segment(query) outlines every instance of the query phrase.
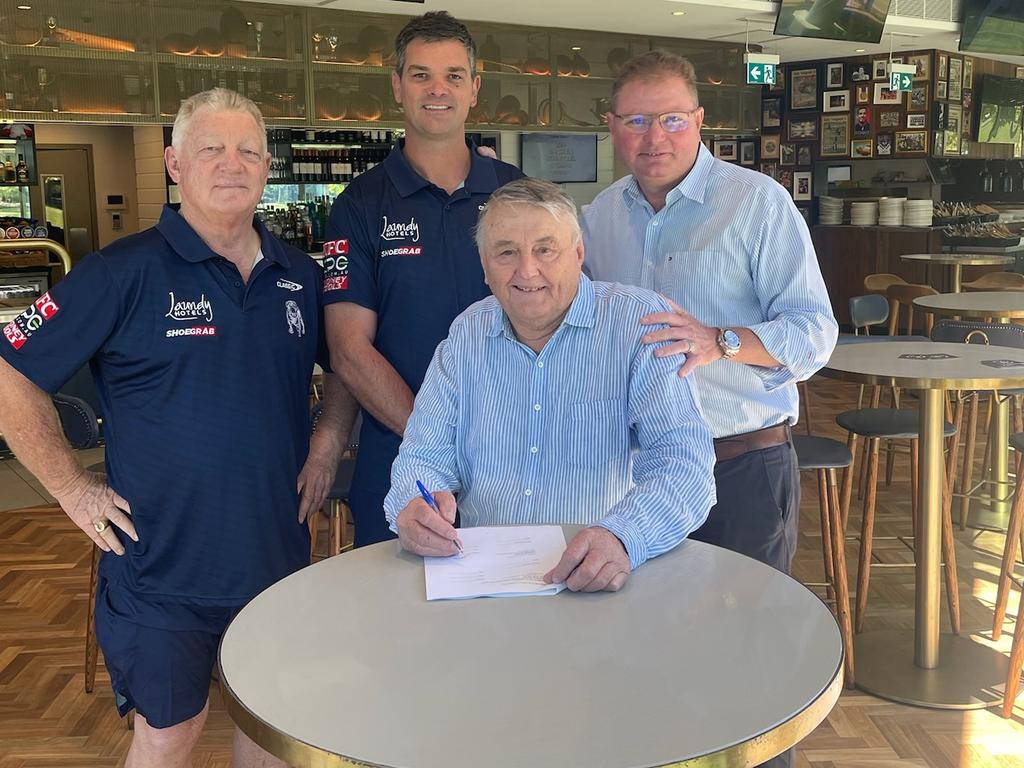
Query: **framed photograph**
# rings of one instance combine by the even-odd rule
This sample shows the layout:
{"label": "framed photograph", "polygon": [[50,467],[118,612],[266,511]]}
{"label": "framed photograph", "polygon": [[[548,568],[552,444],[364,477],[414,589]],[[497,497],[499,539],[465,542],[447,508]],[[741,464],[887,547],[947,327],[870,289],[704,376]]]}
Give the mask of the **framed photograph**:
{"label": "framed photograph", "polygon": [[963,89],[962,94],[961,105],[964,111],[967,111],[971,109],[973,105],[973,90]]}
{"label": "framed photograph", "polygon": [[826,82],[825,87],[831,89],[842,88],[845,83],[845,65],[841,62],[836,63],[828,63],[826,66]]}
{"label": "framed photograph", "polygon": [[755,164],[756,148],[755,142],[751,141],[741,141],[739,145],[739,150],[740,164],[746,166],[752,166]]}
{"label": "framed photograph", "polygon": [[927,151],[927,131],[907,131],[895,133],[895,155],[914,154],[925,154]]}
{"label": "framed photograph", "polygon": [[765,98],[762,102],[762,128],[777,128],[781,126],[782,97]]}
{"label": "framed photograph", "polygon": [[965,58],[963,61],[963,76],[962,89],[973,89],[973,59]]}
{"label": "framed photograph", "polygon": [[790,86],[789,105],[791,110],[816,109],[818,104],[818,71],[814,68],[808,69],[795,69],[790,72]]}
{"label": "framed photograph", "polygon": [[792,192],[792,181],[793,171],[780,169],[777,180],[779,184],[789,191]]}
{"label": "framed photograph", "polygon": [[788,129],[787,136],[789,141],[799,141],[816,140],[818,137],[818,123],[816,118],[791,118],[788,122]]}
{"label": "framed photograph", "polygon": [[947,132],[953,132],[959,134],[961,129],[963,116],[962,109],[959,105],[949,104],[946,110],[946,118],[944,128]]}
{"label": "framed photograph", "polygon": [[780,137],[777,135],[761,135],[761,155],[762,161],[767,160],[778,160],[780,157]]}
{"label": "framed photograph", "polygon": [[881,128],[900,128],[901,122],[901,113],[896,111],[879,112],[878,125]]}
{"label": "framed photograph", "polygon": [[937,74],[936,76],[938,80],[946,80],[948,76],[948,55],[940,52],[937,55]]}
{"label": "framed photograph", "polygon": [[808,201],[812,199],[812,172],[808,171],[797,171],[793,173],[793,197],[795,201]]}
{"label": "framed photograph", "polygon": [[940,102],[935,102],[933,108],[933,116],[932,129],[936,131],[941,131],[945,128],[947,104]]}
{"label": "framed photograph", "polygon": [[870,86],[866,84],[856,85],[856,104],[866,104],[870,103]]}
{"label": "framed photograph", "polygon": [[913,54],[905,57],[906,63],[915,65],[916,69],[913,78],[915,81],[920,80],[930,80],[930,73],[931,54],[925,54]]}
{"label": "framed photograph", "polygon": [[777,179],[778,175],[778,165],[775,163],[760,163],[760,172],[774,179]]}
{"label": "framed photograph", "polygon": [[951,57],[949,63],[948,94],[950,100],[960,101],[962,93],[962,76],[963,60]]}
{"label": "framed photograph", "polygon": [[856,139],[851,142],[850,155],[855,159],[864,159],[873,157],[873,141],[869,138],[867,139]]}
{"label": "framed photograph", "polygon": [[737,142],[734,140],[716,140],[714,143],[714,156],[719,159],[730,161],[735,161],[737,158]]}
{"label": "framed photograph", "polygon": [[874,80],[888,80],[888,59],[874,59],[872,62],[872,71]]}
{"label": "framed photograph", "polygon": [[826,91],[823,95],[822,112],[847,112],[850,108],[850,92],[847,90],[839,91]]}
{"label": "framed photograph", "polygon": [[890,134],[881,134],[876,137],[876,156],[891,156],[893,149],[893,136]]}
{"label": "framed photograph", "polygon": [[946,80],[936,81],[936,88],[935,99],[947,99],[947,84]]}
{"label": "framed photograph", "polygon": [[947,130],[943,136],[943,155],[957,156],[960,154],[961,144],[961,138],[959,129],[955,130]]}
{"label": "framed photograph", "polygon": [[826,174],[828,184],[852,180],[852,165],[836,165],[827,167]]}
{"label": "framed photograph", "polygon": [[1015,68],[1015,79],[1024,79],[1024,67],[1019,66]]}
{"label": "framed photograph", "polygon": [[795,165],[796,163],[796,144],[782,144],[780,147],[780,166]]}
{"label": "framed photograph", "polygon": [[890,90],[888,82],[874,83],[874,94],[873,103],[876,105],[899,105],[902,95],[900,92]]}
{"label": "framed photograph", "polygon": [[929,87],[927,83],[919,85],[915,85],[907,95],[907,112],[927,112]]}
{"label": "framed photograph", "polygon": [[785,65],[780,64],[776,68],[776,81],[768,87],[769,92],[784,92],[786,89],[786,78]]}
{"label": "framed photograph", "polygon": [[922,130],[927,129],[927,114],[908,114],[906,128],[909,129],[920,129]]}
{"label": "framed photograph", "polygon": [[821,121],[820,157],[848,157],[850,145],[850,118],[848,114],[841,115],[822,115]]}
{"label": "framed photograph", "polygon": [[812,145],[808,144],[797,145],[797,166],[810,166],[812,163]]}
{"label": "framed photograph", "polygon": [[854,115],[853,132],[855,136],[863,136],[871,133],[872,123],[872,112],[870,106],[858,106],[855,111]]}

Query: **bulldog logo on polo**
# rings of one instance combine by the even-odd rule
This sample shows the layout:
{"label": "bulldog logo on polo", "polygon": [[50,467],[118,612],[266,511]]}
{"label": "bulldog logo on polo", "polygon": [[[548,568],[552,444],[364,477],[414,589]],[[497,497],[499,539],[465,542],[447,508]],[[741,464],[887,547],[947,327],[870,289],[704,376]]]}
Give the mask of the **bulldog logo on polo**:
{"label": "bulldog logo on polo", "polygon": [[382,250],[379,254],[381,258],[392,256],[417,256],[422,255],[422,246],[408,244],[409,242],[418,244],[420,237],[419,227],[414,217],[410,217],[409,222],[389,222],[386,214],[383,218],[381,239],[390,242],[407,240],[407,244]]}
{"label": "bulldog logo on polo", "polygon": [[295,334],[300,338],[304,337],[305,331],[304,321],[298,304],[292,300],[285,301],[285,315],[289,334]]}

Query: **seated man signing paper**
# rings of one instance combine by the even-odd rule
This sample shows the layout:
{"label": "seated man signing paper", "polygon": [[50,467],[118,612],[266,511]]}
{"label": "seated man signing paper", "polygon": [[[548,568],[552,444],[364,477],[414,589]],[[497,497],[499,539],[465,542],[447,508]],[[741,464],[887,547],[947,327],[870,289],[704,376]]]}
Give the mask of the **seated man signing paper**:
{"label": "seated man signing paper", "polygon": [[[620,590],[632,569],[676,546],[703,522],[715,500],[712,441],[689,378],[676,377],[672,358],[657,358],[640,337],[651,330],[638,322],[642,316],[669,308],[657,294],[641,289],[591,281],[581,272],[584,251],[574,202],[552,183],[521,178],[496,190],[479,216],[476,237],[485,276],[493,295],[469,307],[452,324],[449,337],[439,344],[416,399],[393,472],[384,510],[404,549],[426,557],[457,554],[456,497],[462,525],[585,524],[544,580],[584,591]],[[432,493],[440,512],[423,500],[415,481],[420,480]]]}

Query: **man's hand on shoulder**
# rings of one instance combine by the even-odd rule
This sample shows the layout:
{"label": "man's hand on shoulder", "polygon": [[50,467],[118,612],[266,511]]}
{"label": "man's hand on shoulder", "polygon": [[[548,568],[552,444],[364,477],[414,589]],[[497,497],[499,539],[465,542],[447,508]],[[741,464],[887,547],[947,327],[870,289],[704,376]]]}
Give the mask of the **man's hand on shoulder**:
{"label": "man's hand on shoulder", "polygon": [[477,147],[477,152],[479,156],[486,157],[492,159],[498,159],[496,153],[494,149],[490,147],[481,145]]}
{"label": "man's hand on shoulder", "polygon": [[590,592],[601,591],[618,591],[627,582],[631,569],[630,561],[623,543],[612,533],[603,527],[590,527],[582,530],[570,541],[560,561],[543,579],[548,583],[565,582],[569,590]]}
{"label": "man's hand on shoulder", "polygon": [[126,553],[115,531],[117,527],[135,541],[139,540],[130,516],[131,510],[128,501],[112,490],[105,482],[105,475],[84,470],[68,487],[55,497],[67,515],[104,552],[114,551],[118,556]]}
{"label": "man's hand on shoulder", "polygon": [[674,311],[653,313],[642,317],[640,322],[645,325],[665,325],[669,327],[654,330],[643,336],[642,341],[648,344],[664,342],[673,342],[654,351],[655,357],[665,357],[673,355],[685,355],[685,362],[679,370],[678,375],[684,377],[693,371],[696,367],[714,362],[723,357],[723,352],[718,343],[718,329],[702,324],[667,297],[664,297]]}
{"label": "man's hand on shoulder", "polygon": [[458,535],[454,525],[456,514],[456,502],[453,494],[447,491],[432,491],[432,495],[441,511],[440,515],[420,497],[413,498],[402,510],[395,521],[402,548],[416,555],[448,557],[455,554],[459,551],[455,541]]}

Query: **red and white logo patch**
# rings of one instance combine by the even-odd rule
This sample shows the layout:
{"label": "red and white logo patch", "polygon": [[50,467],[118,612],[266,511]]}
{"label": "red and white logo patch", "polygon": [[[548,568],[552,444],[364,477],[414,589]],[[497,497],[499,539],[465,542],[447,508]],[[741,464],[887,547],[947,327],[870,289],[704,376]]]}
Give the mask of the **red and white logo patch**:
{"label": "red and white logo patch", "polygon": [[325,257],[341,254],[348,254],[349,250],[348,239],[339,239],[325,242],[323,253]]}
{"label": "red and white logo patch", "polygon": [[323,291],[343,290],[347,290],[348,284],[348,275],[343,276],[329,277],[324,278],[323,287]]}
{"label": "red and white logo patch", "polygon": [[3,333],[12,346],[16,349],[20,349],[29,338],[20,329],[14,319],[4,326]]}
{"label": "red and white logo patch", "polygon": [[6,325],[3,330],[4,336],[15,349],[20,349],[34,333],[40,329],[44,323],[58,313],[60,307],[53,299],[48,291],[37,298],[33,304]]}

